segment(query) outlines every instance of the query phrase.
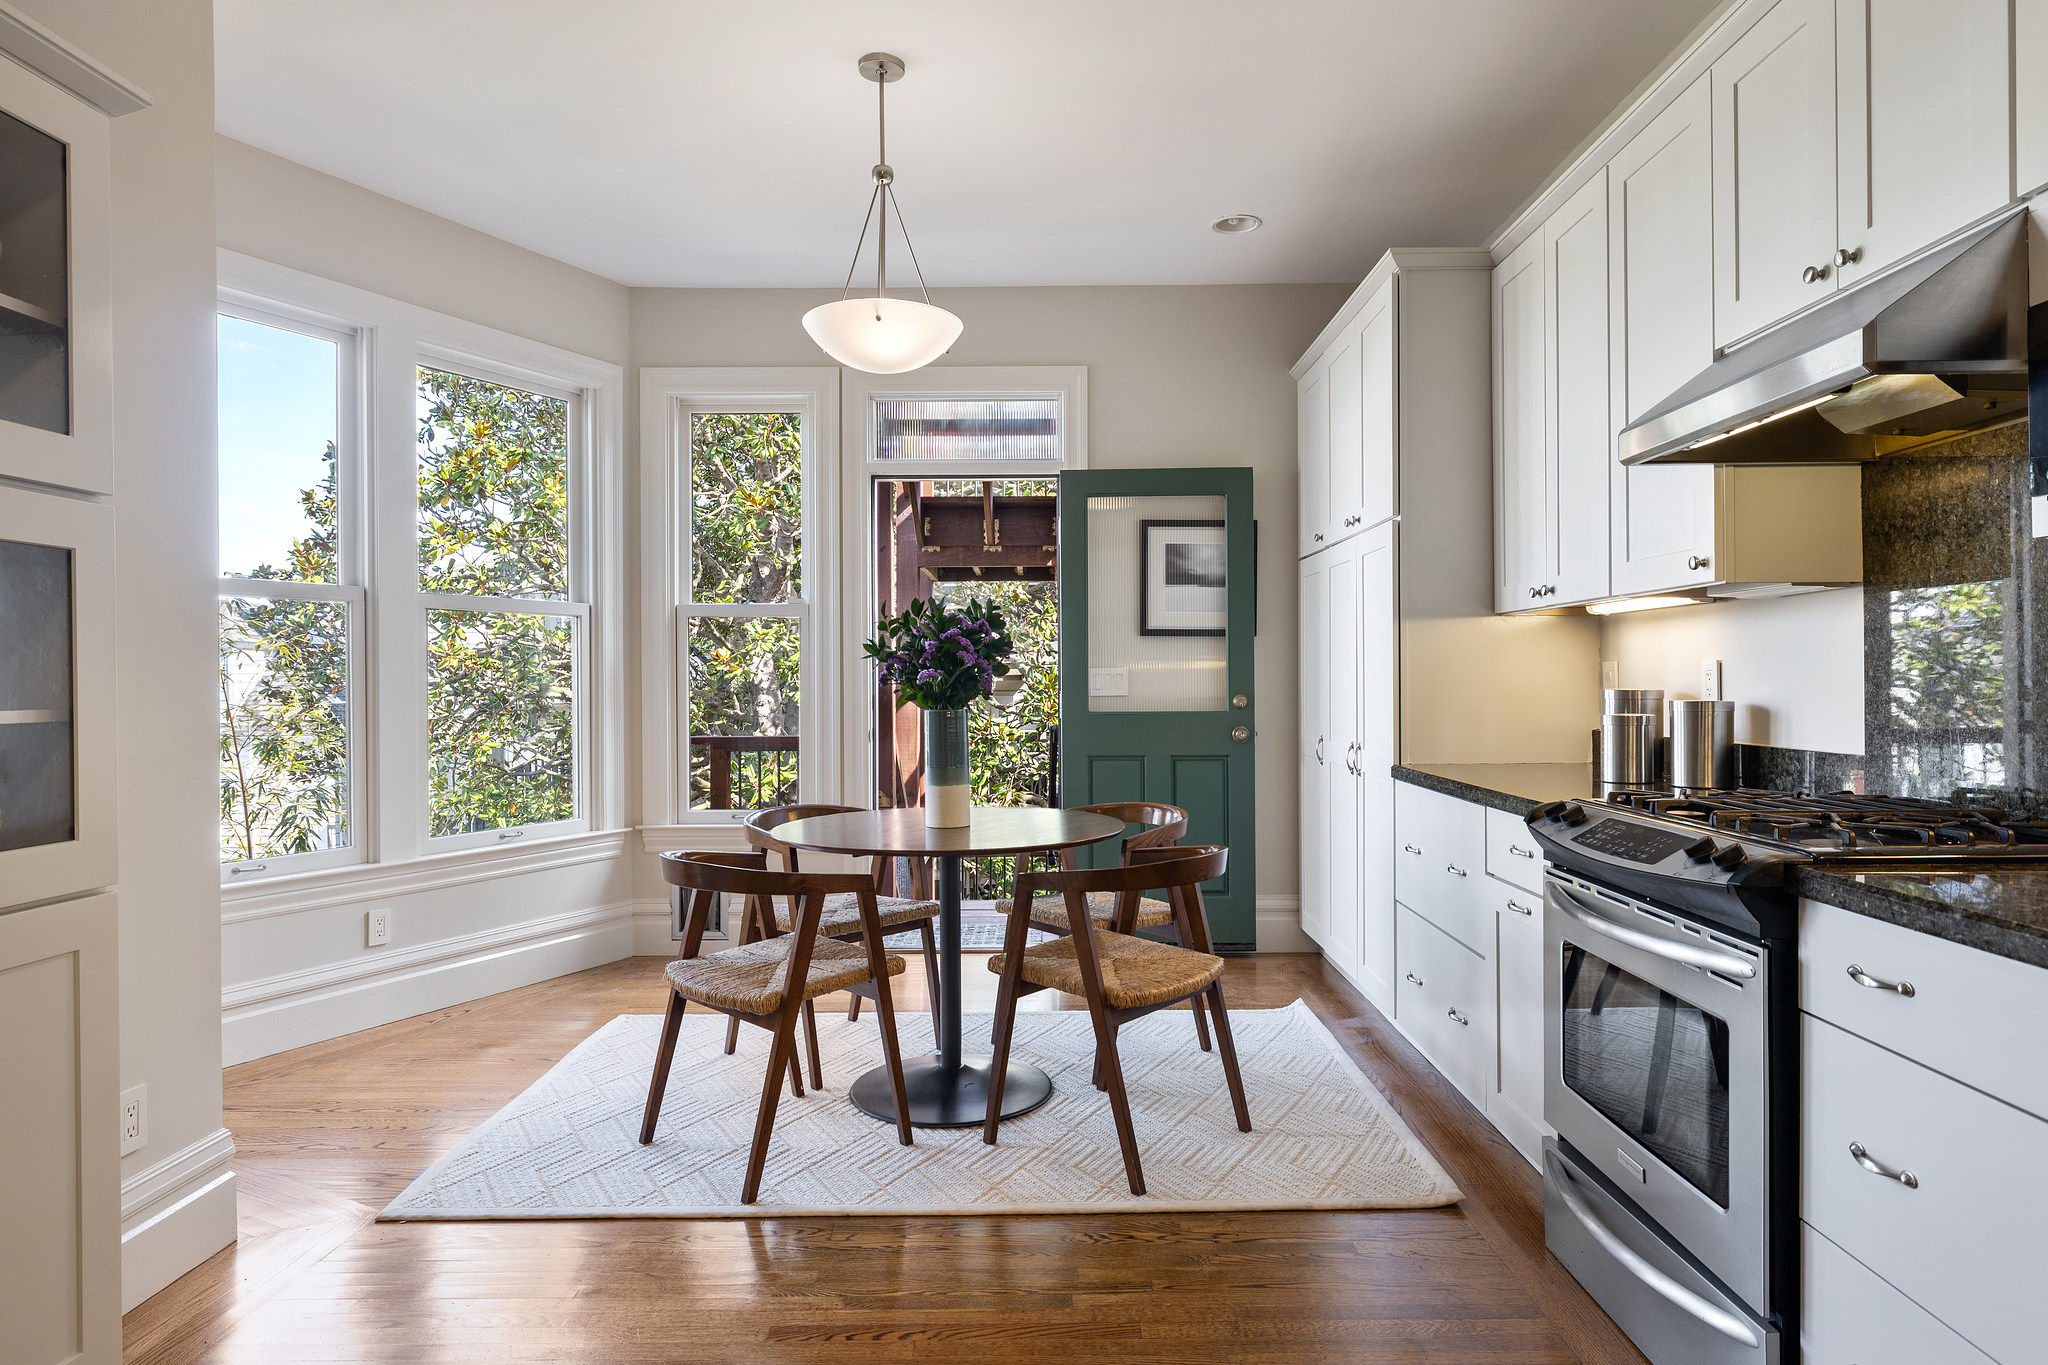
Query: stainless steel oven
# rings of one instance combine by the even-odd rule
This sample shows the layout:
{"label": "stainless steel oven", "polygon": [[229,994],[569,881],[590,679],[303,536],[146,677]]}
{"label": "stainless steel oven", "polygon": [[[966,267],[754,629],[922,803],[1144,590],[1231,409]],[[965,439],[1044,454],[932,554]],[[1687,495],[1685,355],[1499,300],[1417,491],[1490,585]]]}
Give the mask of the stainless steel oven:
{"label": "stainless steel oven", "polygon": [[1780,1344],[1771,1320],[1778,1144],[1773,1142],[1773,971],[1785,969],[1767,944],[1696,917],[1666,909],[1552,867],[1546,877],[1546,1119],[1558,1134],[1546,1151],[1546,1222],[1550,1245],[1654,1362],[1776,1361]]}

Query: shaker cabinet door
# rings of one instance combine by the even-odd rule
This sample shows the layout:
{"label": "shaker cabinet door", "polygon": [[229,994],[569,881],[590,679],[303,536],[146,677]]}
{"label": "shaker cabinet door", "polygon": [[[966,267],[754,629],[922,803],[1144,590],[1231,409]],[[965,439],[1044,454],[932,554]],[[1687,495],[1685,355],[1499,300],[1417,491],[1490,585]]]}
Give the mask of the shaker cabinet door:
{"label": "shaker cabinet door", "polygon": [[2014,62],[2014,135],[2015,191],[2024,196],[2048,187],[2048,0],[2015,0],[2013,26]]}
{"label": "shaker cabinet door", "polygon": [[2007,0],[1840,0],[1838,11],[1838,114],[1841,163],[1836,271],[1844,288],[2005,206],[2011,198],[2011,75]]}
{"label": "shaker cabinet door", "polygon": [[[1703,76],[1644,128],[1608,165],[1610,398],[1616,431],[1643,415],[1710,364],[1714,356],[1713,158],[1710,77]],[[1714,486],[1712,466],[1626,466],[1610,461],[1611,592],[1618,596],[1713,582]]]}
{"label": "shaker cabinet door", "polygon": [[1360,822],[1360,788],[1358,760],[1359,683],[1360,567],[1355,545],[1348,544],[1333,551],[1328,576],[1329,643],[1325,661],[1326,699],[1332,724],[1324,768],[1330,775],[1326,798],[1328,902],[1328,935],[1323,944],[1326,952],[1349,974],[1358,963],[1360,895],[1358,833]]}
{"label": "shaker cabinet door", "polygon": [[1514,612],[1546,605],[1544,569],[1550,557],[1549,490],[1546,456],[1543,237],[1537,233],[1496,267],[1493,275],[1496,444],[1496,610]]}
{"label": "shaker cabinet door", "polygon": [[1608,389],[1609,350],[1607,178],[1603,169],[1550,219],[1544,229],[1546,391],[1549,403],[1546,442],[1549,559],[1545,567],[1549,605],[1587,602],[1609,593],[1609,485],[1615,445]]}
{"label": "shaker cabinet door", "polygon": [[1326,660],[1330,642],[1327,597],[1327,554],[1303,559],[1299,573],[1299,796],[1300,922],[1303,930],[1320,945],[1328,943],[1328,864],[1327,795],[1330,741],[1327,696]]}
{"label": "shaker cabinet door", "polygon": [[1722,346],[1761,330],[1833,292],[1837,216],[1836,199],[1835,0],[1779,0],[1711,69],[1713,120],[1714,341]]}
{"label": "shaker cabinet door", "polygon": [[1360,501],[1353,514],[1358,518],[1353,529],[1369,528],[1392,518],[1397,510],[1397,431],[1396,280],[1388,279],[1365,306],[1359,331],[1361,368]]}
{"label": "shaker cabinet door", "polygon": [[1310,555],[1327,544],[1326,536],[1330,488],[1330,430],[1329,363],[1326,357],[1299,380],[1298,394],[1299,554]]}
{"label": "shaker cabinet door", "polygon": [[1395,784],[1390,772],[1399,759],[1399,636],[1396,553],[1397,525],[1388,521],[1366,531],[1359,541],[1358,682],[1358,748],[1359,825],[1355,833],[1359,885],[1357,985],[1383,1012],[1392,1010],[1395,954],[1394,881]]}

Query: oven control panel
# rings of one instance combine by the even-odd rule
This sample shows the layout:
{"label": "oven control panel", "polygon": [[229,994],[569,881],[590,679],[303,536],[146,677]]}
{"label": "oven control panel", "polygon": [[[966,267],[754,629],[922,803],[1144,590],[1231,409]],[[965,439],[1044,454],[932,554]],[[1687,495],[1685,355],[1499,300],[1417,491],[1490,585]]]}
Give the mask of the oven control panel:
{"label": "oven control panel", "polygon": [[1697,840],[1695,835],[1610,819],[1600,821],[1588,828],[1567,837],[1570,842],[1591,850],[1639,864],[1655,864],[1686,848]]}

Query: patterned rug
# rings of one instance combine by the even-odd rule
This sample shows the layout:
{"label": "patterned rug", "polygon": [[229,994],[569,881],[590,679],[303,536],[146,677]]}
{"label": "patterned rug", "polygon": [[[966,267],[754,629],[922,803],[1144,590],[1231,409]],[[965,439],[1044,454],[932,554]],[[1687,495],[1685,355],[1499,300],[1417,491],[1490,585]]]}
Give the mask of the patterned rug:
{"label": "patterned rug", "polygon": [[[1054,1096],[1043,1108],[1002,1125],[999,1146],[984,1146],[978,1129],[915,1130],[915,1146],[899,1147],[892,1128],[853,1108],[846,1085],[881,1059],[873,1013],[818,1019],[827,1088],[793,1100],[784,1089],[758,1203],[737,1204],[770,1040],[766,1031],[744,1027],[736,1056],[723,1055],[724,1017],[687,1014],[655,1142],[642,1148],[637,1137],[661,1017],[626,1014],[611,1021],[411,1184],[379,1217],[383,1220],[1139,1212],[1156,1211],[1419,1208],[1456,1203],[1463,1195],[1303,1002],[1282,1009],[1231,1011],[1254,1132],[1237,1132],[1218,1055],[1198,1051],[1186,1012],[1161,1012],[1124,1027],[1119,1042],[1149,1194],[1129,1194],[1107,1097],[1092,1087],[1093,1030],[1085,1012],[1024,1012],[1019,1014],[1012,1058],[1041,1065],[1054,1081]],[[898,1020],[906,1056],[933,1050],[929,1015],[905,1013]],[[989,1017],[967,1018],[967,1050],[986,1051]]]}

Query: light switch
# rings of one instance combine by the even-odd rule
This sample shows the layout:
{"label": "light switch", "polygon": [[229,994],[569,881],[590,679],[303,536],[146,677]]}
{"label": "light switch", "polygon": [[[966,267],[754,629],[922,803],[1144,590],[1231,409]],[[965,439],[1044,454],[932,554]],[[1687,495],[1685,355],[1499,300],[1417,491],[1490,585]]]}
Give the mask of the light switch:
{"label": "light switch", "polygon": [[1090,695],[1101,697],[1129,696],[1128,668],[1091,668],[1090,673]]}

